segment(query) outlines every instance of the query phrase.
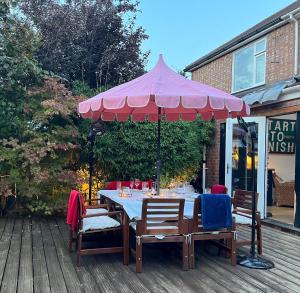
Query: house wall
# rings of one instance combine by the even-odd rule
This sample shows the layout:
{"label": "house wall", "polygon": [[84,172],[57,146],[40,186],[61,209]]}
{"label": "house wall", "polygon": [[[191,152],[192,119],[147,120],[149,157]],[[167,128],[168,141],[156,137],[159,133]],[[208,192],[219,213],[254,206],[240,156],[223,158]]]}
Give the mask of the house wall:
{"label": "house wall", "polygon": [[[266,57],[266,83],[271,84],[278,81],[292,77],[294,68],[294,27],[293,23],[288,23],[269,33],[265,36],[267,40]],[[232,81],[232,69],[233,51],[199,68],[192,72],[192,79],[212,86],[231,93]],[[210,186],[218,182],[219,178],[219,165],[220,143],[220,123],[216,121],[215,143],[208,149],[207,156],[207,174],[206,185]]]}
{"label": "house wall", "polygon": [[215,60],[200,68],[192,72],[192,79],[212,86],[218,88],[227,92],[231,92],[231,81],[232,59],[232,54],[228,54]]}
{"label": "house wall", "polygon": [[[292,23],[288,23],[283,26],[276,29],[265,36],[267,40],[266,59],[266,83],[269,84],[285,79],[289,78],[293,75],[294,53],[294,27]],[[205,83],[223,90],[230,93],[232,84],[232,67],[233,51],[199,68],[192,72],[192,79],[201,82]]]}
{"label": "house wall", "polygon": [[277,81],[283,80],[293,76],[294,66],[294,25],[291,23],[289,23],[271,32],[267,36],[267,47],[266,78],[266,83],[271,84]]}

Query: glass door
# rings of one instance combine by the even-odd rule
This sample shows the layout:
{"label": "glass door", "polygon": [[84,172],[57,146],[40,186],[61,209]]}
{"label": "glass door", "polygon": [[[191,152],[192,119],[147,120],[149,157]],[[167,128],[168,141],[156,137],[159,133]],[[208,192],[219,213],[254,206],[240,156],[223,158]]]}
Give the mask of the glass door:
{"label": "glass door", "polygon": [[[247,133],[238,126],[237,119],[227,119],[226,126],[226,148],[225,171],[225,185],[227,186],[229,194],[233,193],[234,189],[242,189],[252,191],[251,160],[251,142],[250,133]],[[255,166],[256,186],[254,186],[255,191],[259,192],[258,208],[263,218],[266,216],[266,180],[267,176],[266,169],[266,142],[267,138],[266,123],[266,117],[249,117],[243,119],[247,122],[252,122],[256,124],[256,128],[258,139],[255,145]]]}

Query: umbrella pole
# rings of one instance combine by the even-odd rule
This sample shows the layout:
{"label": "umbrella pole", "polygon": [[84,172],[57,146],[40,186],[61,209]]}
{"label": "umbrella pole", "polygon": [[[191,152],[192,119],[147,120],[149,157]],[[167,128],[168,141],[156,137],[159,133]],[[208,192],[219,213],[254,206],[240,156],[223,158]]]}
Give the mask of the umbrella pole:
{"label": "umbrella pole", "polygon": [[156,183],[157,191],[157,195],[159,195],[160,187],[160,180],[161,162],[161,158],[160,154],[161,148],[161,107],[158,107],[158,115],[157,132],[157,160],[156,164],[157,174]]}

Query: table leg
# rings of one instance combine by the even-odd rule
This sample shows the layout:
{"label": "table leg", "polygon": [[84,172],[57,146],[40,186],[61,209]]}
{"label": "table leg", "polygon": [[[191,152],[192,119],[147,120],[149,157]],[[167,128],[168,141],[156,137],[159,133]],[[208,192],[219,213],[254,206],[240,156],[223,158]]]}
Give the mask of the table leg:
{"label": "table leg", "polygon": [[129,218],[125,211],[124,210],[123,217],[123,253],[123,261],[124,265],[128,265],[129,263]]}

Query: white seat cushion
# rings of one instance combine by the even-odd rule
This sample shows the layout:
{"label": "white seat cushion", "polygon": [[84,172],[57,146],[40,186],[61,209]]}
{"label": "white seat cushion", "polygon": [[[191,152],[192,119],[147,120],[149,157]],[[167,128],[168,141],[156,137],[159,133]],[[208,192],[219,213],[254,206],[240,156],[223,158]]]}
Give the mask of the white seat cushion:
{"label": "white seat cushion", "polygon": [[237,214],[233,214],[234,217],[236,221],[236,224],[250,224],[251,226],[252,222],[252,219],[248,217],[238,214],[237,216]]}
{"label": "white seat cushion", "polygon": [[90,208],[92,209],[87,208],[86,211],[86,215],[92,215],[100,213],[106,213],[108,212],[107,209],[101,208]]}
{"label": "white seat cushion", "polygon": [[120,225],[120,223],[114,219],[110,217],[106,216],[96,216],[98,217],[84,218],[83,221],[83,226],[82,231],[84,232],[90,230],[95,230],[112,228],[119,227]]}

